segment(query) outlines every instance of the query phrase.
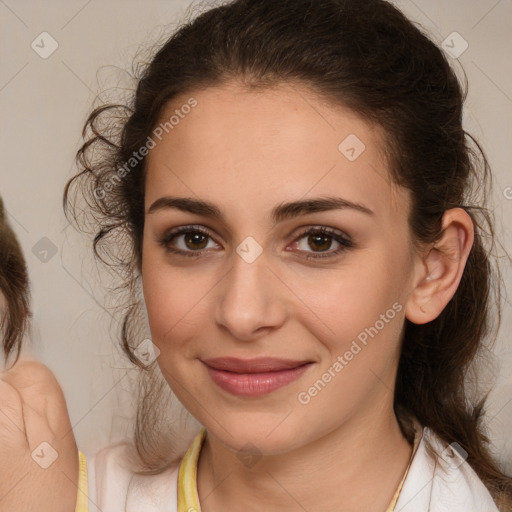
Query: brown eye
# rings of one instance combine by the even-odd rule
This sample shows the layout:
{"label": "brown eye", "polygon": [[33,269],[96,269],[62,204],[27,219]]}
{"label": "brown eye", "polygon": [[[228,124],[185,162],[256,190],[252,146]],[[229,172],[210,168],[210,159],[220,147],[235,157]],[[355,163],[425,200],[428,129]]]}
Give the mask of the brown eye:
{"label": "brown eye", "polygon": [[208,245],[209,242],[213,243],[213,247],[216,246],[208,232],[200,228],[191,226],[185,226],[168,232],[163,238],[159,240],[159,244],[163,246],[167,252],[173,253],[185,256],[198,256],[205,250],[209,248]]}
{"label": "brown eye", "polygon": [[[349,237],[337,231],[323,227],[310,229],[303,233],[299,237],[295,243],[300,252],[306,253],[306,259],[326,258],[338,255],[350,248],[354,246]],[[330,250],[333,243],[338,245],[333,250]],[[324,254],[314,254],[316,253],[326,253]]]}

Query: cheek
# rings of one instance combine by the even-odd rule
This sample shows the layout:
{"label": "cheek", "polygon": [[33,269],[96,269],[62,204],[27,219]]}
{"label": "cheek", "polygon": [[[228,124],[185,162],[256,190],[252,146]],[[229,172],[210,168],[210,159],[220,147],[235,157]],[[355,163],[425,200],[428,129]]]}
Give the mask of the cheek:
{"label": "cheek", "polygon": [[[400,336],[404,320],[405,303],[404,298],[405,280],[408,270],[408,258],[380,250],[368,251],[358,254],[357,264],[351,264],[325,279],[310,283],[307,298],[308,304],[321,320],[312,330],[324,346],[327,366],[321,370],[326,371],[331,368],[331,372],[337,376],[331,390],[337,390],[345,398],[359,396],[362,391],[359,387],[364,383],[369,386],[372,381],[371,369],[376,375],[384,376],[393,365],[399,353]],[[338,364],[336,368],[331,367],[337,360]],[[327,395],[319,401],[327,400]]]}
{"label": "cheek", "polygon": [[[370,279],[367,272],[362,276],[355,272],[349,276],[342,276],[337,283],[324,288],[323,294],[318,292],[310,299],[316,301],[316,307],[323,321],[308,326],[323,346],[322,363],[314,377],[308,380],[300,391],[299,402],[303,404],[309,401],[319,414],[330,418],[335,423],[357,408],[372,394],[374,389],[383,386],[384,392],[393,385],[394,368],[398,360],[404,308],[388,277],[385,280],[380,272],[380,283]],[[328,329],[324,329],[322,324],[327,325]]]}
{"label": "cheek", "polygon": [[352,376],[374,365],[386,365],[396,356],[403,319],[404,308],[396,296],[385,289],[379,290],[375,288],[368,290],[367,294],[361,293],[360,286],[354,294],[346,282],[346,287],[332,287],[322,298],[317,301],[317,309],[320,313],[322,322],[316,321],[314,327],[310,324],[309,328],[315,336],[322,344],[326,352],[325,362],[329,365],[342,358],[341,364],[345,367],[350,365],[352,370],[343,372]]}
{"label": "cheek", "polygon": [[357,329],[363,329],[371,325],[396,302],[400,302],[403,295],[405,267],[408,263],[389,260],[379,251],[368,252],[357,255],[357,262],[348,264],[339,270],[323,276],[318,275],[317,279],[307,280],[307,294],[303,294],[306,303],[326,325],[331,334],[342,335],[343,339],[356,334]]}
{"label": "cheek", "polygon": [[177,266],[171,266],[166,259],[165,253],[157,251],[147,251],[143,260],[142,273],[142,285],[153,342],[163,353],[172,345],[175,349],[180,345],[190,346],[186,343],[201,327],[199,322],[204,322],[208,318],[207,307],[208,291],[213,285],[208,286],[203,274],[191,272]]}

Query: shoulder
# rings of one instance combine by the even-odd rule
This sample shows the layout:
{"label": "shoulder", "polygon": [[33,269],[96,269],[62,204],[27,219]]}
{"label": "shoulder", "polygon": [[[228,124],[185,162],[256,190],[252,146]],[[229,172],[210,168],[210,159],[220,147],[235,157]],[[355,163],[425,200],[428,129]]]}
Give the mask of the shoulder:
{"label": "shoulder", "polygon": [[91,457],[87,457],[89,512],[105,511],[114,512],[139,512],[143,510],[147,512],[175,512],[177,508],[177,488],[178,462],[172,467],[157,475],[137,475],[133,459],[133,445],[127,441],[104,448]]}
{"label": "shoulder", "polygon": [[470,465],[466,462],[463,450],[457,444],[448,445],[429,429],[424,427],[422,437],[415,455],[398,501],[396,507],[396,512],[499,512],[489,492]]}

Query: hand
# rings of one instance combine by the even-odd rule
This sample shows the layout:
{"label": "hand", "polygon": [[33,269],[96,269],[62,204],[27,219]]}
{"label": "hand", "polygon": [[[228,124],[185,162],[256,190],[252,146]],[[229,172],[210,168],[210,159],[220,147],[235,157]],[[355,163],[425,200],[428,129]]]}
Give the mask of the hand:
{"label": "hand", "polygon": [[78,452],[63,393],[55,377],[47,367],[36,361],[19,361],[10,369],[0,374],[0,512],[74,512],[78,491],[78,473],[79,469]]}

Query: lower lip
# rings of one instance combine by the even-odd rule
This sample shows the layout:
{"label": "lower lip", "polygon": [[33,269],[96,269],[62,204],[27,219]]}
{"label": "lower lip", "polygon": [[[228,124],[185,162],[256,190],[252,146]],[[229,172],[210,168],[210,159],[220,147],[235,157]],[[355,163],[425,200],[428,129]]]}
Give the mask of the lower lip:
{"label": "lower lip", "polygon": [[296,380],[313,364],[309,363],[304,365],[290,369],[282,370],[273,372],[240,374],[226,371],[218,370],[206,365],[209,374],[213,381],[221,388],[226,391],[238,396],[258,396],[270,393]]}

